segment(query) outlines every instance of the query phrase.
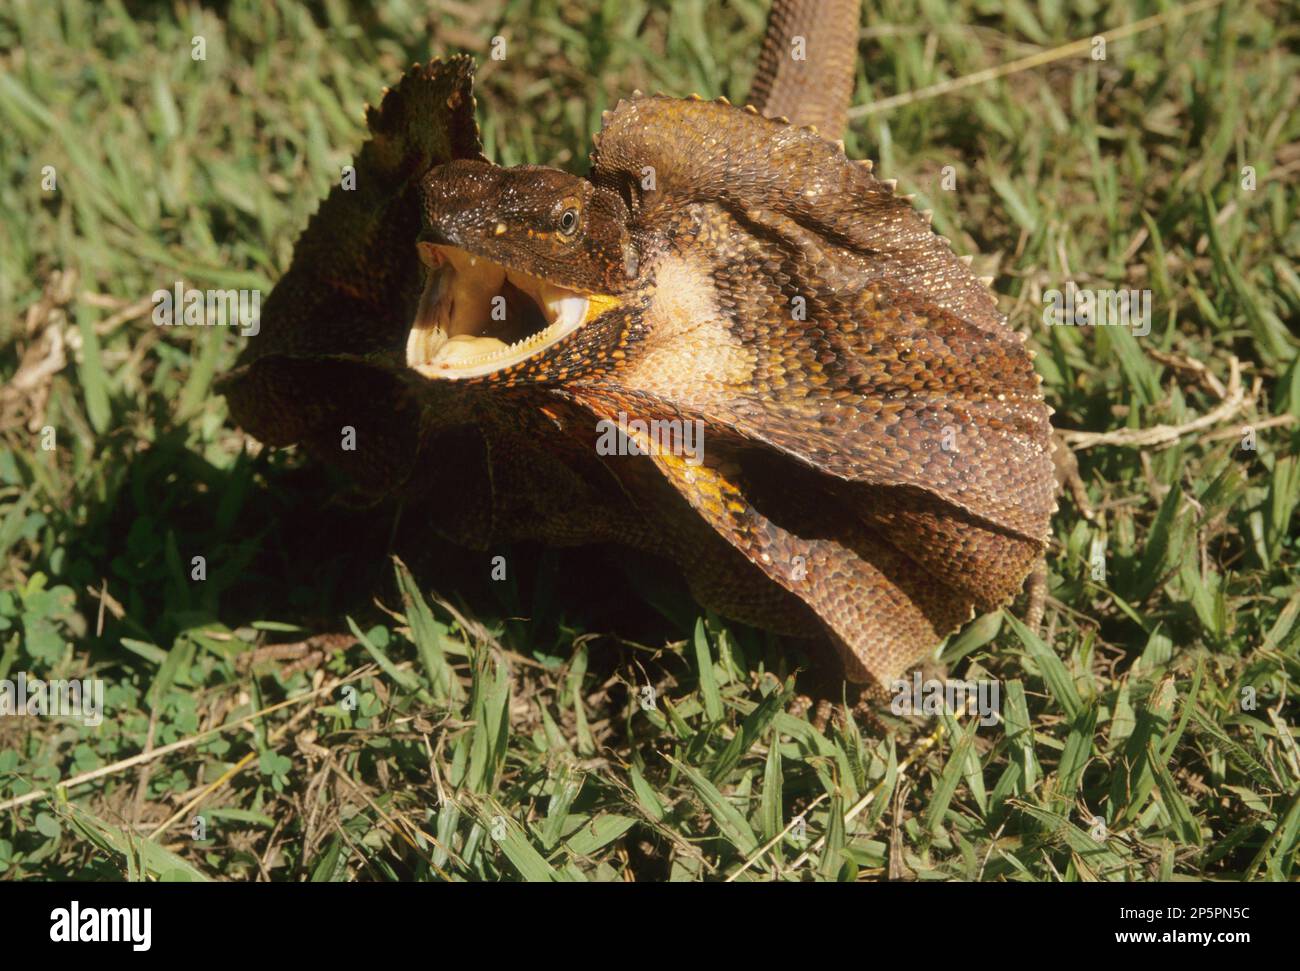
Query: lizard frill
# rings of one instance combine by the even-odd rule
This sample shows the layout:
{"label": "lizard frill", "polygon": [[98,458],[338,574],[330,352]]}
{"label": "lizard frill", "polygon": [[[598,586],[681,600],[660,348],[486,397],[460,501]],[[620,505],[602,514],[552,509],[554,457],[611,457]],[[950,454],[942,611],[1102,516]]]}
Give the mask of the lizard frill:
{"label": "lizard frill", "polygon": [[[372,137],[356,159],[357,192],[334,189],[299,241],[291,268],[266,303],[262,330],[224,386],[237,422],[269,444],[297,442],[379,492],[401,488],[435,495],[434,526],[468,546],[527,537],[561,545],[616,540],[673,559],[703,602],[737,618],[805,634],[819,620],[839,648],[850,679],[886,685],[973,613],[1006,602],[1044,548],[1053,501],[1048,416],[1028,354],[982,285],[906,202],[817,133],[723,103],[635,96],[607,114],[592,157],[591,184],[626,201],[628,274],[617,308],[518,365],[465,381],[434,381],[407,367],[402,354],[424,280],[416,251],[422,174],[454,159],[480,159],[467,60],[455,59],[410,72],[369,117]],[[597,455],[595,421],[700,421],[704,446],[694,462],[644,441],[646,456]],[[356,451],[339,449],[340,427],[356,428]]]}

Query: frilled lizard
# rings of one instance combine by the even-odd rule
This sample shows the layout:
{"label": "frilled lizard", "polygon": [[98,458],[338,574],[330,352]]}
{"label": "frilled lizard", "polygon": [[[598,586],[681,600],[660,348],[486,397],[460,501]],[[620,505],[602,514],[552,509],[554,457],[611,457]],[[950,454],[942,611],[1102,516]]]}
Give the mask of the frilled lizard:
{"label": "frilled lizard", "polygon": [[[222,386],[237,422],[268,445],[298,443],[372,490],[414,496],[442,534],[474,549],[527,538],[551,544],[622,543],[675,561],[700,602],[736,619],[792,634],[829,633],[850,680],[880,688],[925,657],[943,636],[973,616],[1007,602],[1044,551],[1054,500],[1049,417],[1027,349],[999,314],[993,297],[922,216],[837,143],[854,80],[858,2],[778,2],[769,21],[751,106],[635,94],[605,114],[585,178],[540,166],[498,167],[482,157],[471,90],[472,61],[460,56],[412,68],[367,116],[371,136],[356,159],[356,188],[333,190],[297,244],[291,267],[265,303],[261,331]],[[652,421],[699,423],[702,448],[690,456],[649,437]],[[615,425],[641,448],[597,448]]]}

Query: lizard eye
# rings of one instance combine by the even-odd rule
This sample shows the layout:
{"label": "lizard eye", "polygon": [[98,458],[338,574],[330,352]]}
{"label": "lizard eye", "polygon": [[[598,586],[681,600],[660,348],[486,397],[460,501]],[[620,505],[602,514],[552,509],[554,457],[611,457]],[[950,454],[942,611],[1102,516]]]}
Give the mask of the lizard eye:
{"label": "lizard eye", "polygon": [[559,226],[561,233],[565,235],[571,235],[575,232],[578,222],[578,212],[576,208],[571,207],[564,210],[560,217]]}

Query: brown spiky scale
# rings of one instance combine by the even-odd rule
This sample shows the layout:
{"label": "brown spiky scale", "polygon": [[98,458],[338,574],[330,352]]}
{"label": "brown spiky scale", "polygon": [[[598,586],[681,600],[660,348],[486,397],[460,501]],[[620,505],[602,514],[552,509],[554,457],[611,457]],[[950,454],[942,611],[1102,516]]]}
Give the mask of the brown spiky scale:
{"label": "brown spiky scale", "polygon": [[[789,632],[828,631],[852,679],[887,684],[973,613],[1005,604],[1043,548],[1053,499],[1047,411],[1025,348],[1005,324],[991,295],[910,206],[834,145],[812,132],[725,104],[634,95],[607,114],[592,153],[592,185],[621,198],[648,164],[657,170],[657,190],[636,199],[625,230],[638,255],[636,277],[621,284],[620,305],[543,354],[474,382],[429,381],[402,367],[401,351],[423,278],[413,249],[422,205],[416,183],[432,168],[454,159],[480,159],[467,62],[454,58],[411,73],[368,116],[372,136],[357,158],[358,192],[333,191],[299,241],[292,265],[264,306],[262,332],[223,384],[236,420],[268,443],[298,442],[378,490],[403,489],[445,536],[476,547],[524,539],[560,544],[619,541],[675,561],[702,602],[734,617]],[[706,445],[699,466],[671,454],[603,458],[594,450],[595,421],[619,415],[701,421]],[[791,318],[791,296],[811,294],[809,320]],[[357,426],[357,451],[338,449],[338,428]],[[491,225],[492,195],[465,199]],[[546,264],[522,252],[515,268],[540,274]],[[943,447],[949,429],[958,429],[961,448]],[[517,190],[533,185],[521,170]]]}
{"label": "brown spiky scale", "polygon": [[[336,185],[297,241],[291,265],[264,304],[260,331],[222,382],[234,419],[269,444],[305,443],[312,451],[337,453],[336,429],[349,423],[372,440],[374,451],[338,453],[330,458],[364,484],[386,487],[410,477],[409,459],[400,452],[416,447],[419,430],[399,420],[403,412],[413,414],[401,377],[388,372],[386,362],[403,345],[410,320],[410,293],[419,289],[422,274],[412,241],[419,227],[416,174],[450,158],[481,158],[481,147],[469,97],[463,97],[453,109],[446,103],[453,92],[469,95],[474,63],[467,57],[453,57],[407,73],[366,116],[371,137],[353,161],[359,178],[353,192]],[[336,391],[346,385],[358,396],[341,400]],[[357,400],[367,401],[366,408],[348,407]]]}

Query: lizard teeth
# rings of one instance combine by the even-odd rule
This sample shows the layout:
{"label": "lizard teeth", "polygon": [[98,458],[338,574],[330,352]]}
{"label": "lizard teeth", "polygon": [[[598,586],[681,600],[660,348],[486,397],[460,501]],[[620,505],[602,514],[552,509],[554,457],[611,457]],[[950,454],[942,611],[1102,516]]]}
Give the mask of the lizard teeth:
{"label": "lizard teeth", "polygon": [[[612,298],[587,296],[528,275],[516,273],[489,261],[449,247],[427,247],[420,254],[429,271],[406,344],[406,363],[428,378],[461,379],[482,376],[518,363],[554,345],[618,302]],[[500,311],[510,306],[502,296],[507,285],[533,303],[545,327],[509,343],[486,332],[502,320]]]}
{"label": "lizard teeth", "polygon": [[503,342],[495,338],[483,337],[461,334],[448,339],[440,346],[433,363],[443,368],[457,368],[492,359],[508,349]]}

